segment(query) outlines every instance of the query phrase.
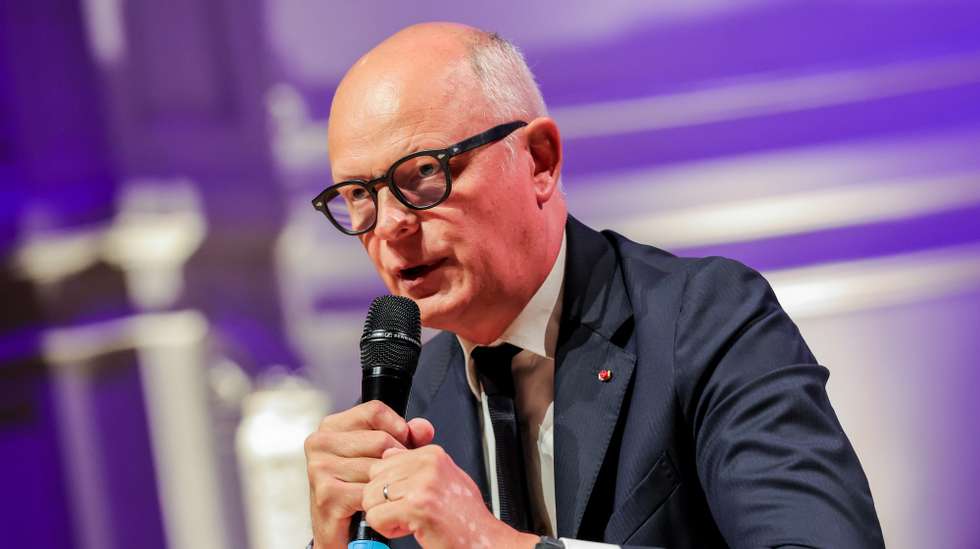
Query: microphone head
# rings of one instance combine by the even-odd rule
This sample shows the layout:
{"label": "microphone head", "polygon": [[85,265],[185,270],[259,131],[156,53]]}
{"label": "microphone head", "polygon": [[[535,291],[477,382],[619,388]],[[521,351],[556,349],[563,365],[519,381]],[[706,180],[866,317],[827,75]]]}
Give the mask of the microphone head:
{"label": "microphone head", "polygon": [[406,369],[409,374],[413,374],[418,362],[421,346],[421,333],[420,312],[416,303],[410,299],[399,296],[386,295],[375,298],[370,307],[360,341],[361,359],[362,368],[385,366]]}

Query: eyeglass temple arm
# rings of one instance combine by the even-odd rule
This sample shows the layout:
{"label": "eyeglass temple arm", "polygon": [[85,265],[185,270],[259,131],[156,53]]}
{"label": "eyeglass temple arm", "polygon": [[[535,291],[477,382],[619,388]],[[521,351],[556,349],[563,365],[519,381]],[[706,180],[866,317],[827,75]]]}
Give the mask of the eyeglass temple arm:
{"label": "eyeglass temple arm", "polygon": [[462,141],[453,146],[449,150],[449,156],[454,156],[493,142],[502,139],[517,129],[528,124],[522,121],[516,121],[496,126],[482,133]]}

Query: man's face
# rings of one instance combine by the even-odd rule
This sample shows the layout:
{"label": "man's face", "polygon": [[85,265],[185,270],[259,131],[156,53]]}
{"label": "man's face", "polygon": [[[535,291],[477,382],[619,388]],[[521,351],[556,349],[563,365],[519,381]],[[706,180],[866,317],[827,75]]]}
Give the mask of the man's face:
{"label": "man's face", "polygon": [[[513,306],[519,311],[536,286],[539,266],[528,259],[538,248],[533,221],[540,213],[531,181],[532,167],[519,130],[512,137],[516,154],[512,155],[502,140],[451,159],[452,193],[446,201],[431,210],[414,211],[399,203],[387,187],[379,187],[379,209],[376,229],[359,237],[390,292],[408,297],[419,303],[424,325],[465,333],[467,323],[480,321],[480,315],[501,310],[500,304],[520,301]],[[481,112],[472,106],[483,98],[445,97],[446,107],[427,105],[427,98],[407,100],[411,96],[400,87],[382,84],[372,89],[377,96],[365,101],[363,97],[342,115],[332,114],[330,133],[330,155],[334,180],[369,179],[382,175],[394,161],[417,150],[443,148],[508,120],[491,120],[481,116],[468,116],[468,112]]]}

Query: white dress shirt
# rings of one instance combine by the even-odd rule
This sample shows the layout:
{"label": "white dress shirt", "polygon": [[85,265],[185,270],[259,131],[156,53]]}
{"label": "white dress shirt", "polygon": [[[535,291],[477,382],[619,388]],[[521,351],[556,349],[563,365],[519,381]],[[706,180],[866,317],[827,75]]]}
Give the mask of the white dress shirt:
{"label": "white dress shirt", "polygon": [[[512,370],[515,386],[517,411],[521,429],[531,514],[531,523],[535,533],[553,536],[557,529],[555,496],[553,411],[554,401],[554,360],[561,314],[565,263],[566,242],[563,235],[562,246],[548,276],[522,311],[492,346],[509,343],[523,349],[512,359]],[[499,493],[496,478],[496,452],[488,405],[471,357],[471,352],[478,345],[458,337],[463,349],[468,382],[473,395],[482,403],[481,426],[483,434],[484,461],[494,515],[499,519]],[[561,538],[568,549],[609,548],[613,545]]]}

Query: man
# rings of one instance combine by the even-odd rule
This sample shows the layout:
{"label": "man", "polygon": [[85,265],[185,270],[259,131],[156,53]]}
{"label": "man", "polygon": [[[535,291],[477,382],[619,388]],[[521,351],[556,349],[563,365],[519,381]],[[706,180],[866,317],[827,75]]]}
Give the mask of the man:
{"label": "man", "polygon": [[327,417],[306,442],[315,548],[345,548],[352,514],[364,509],[368,523],[397,547],[589,547],[587,540],[629,546],[696,547],[881,547],[881,535],[865,475],[830,406],[824,388],[827,377],[759,274],[724,259],[684,260],[611,233],[597,233],[568,216],[559,183],[562,158],[560,135],[519,52],[500,38],[457,24],[424,24],[401,30],[361,58],[342,80],[332,103],[328,137],[334,184],[313,201],[339,230],[358,237],[390,291],[417,301],[424,325],[444,330],[424,347],[412,389],[406,421],[375,401]]}

